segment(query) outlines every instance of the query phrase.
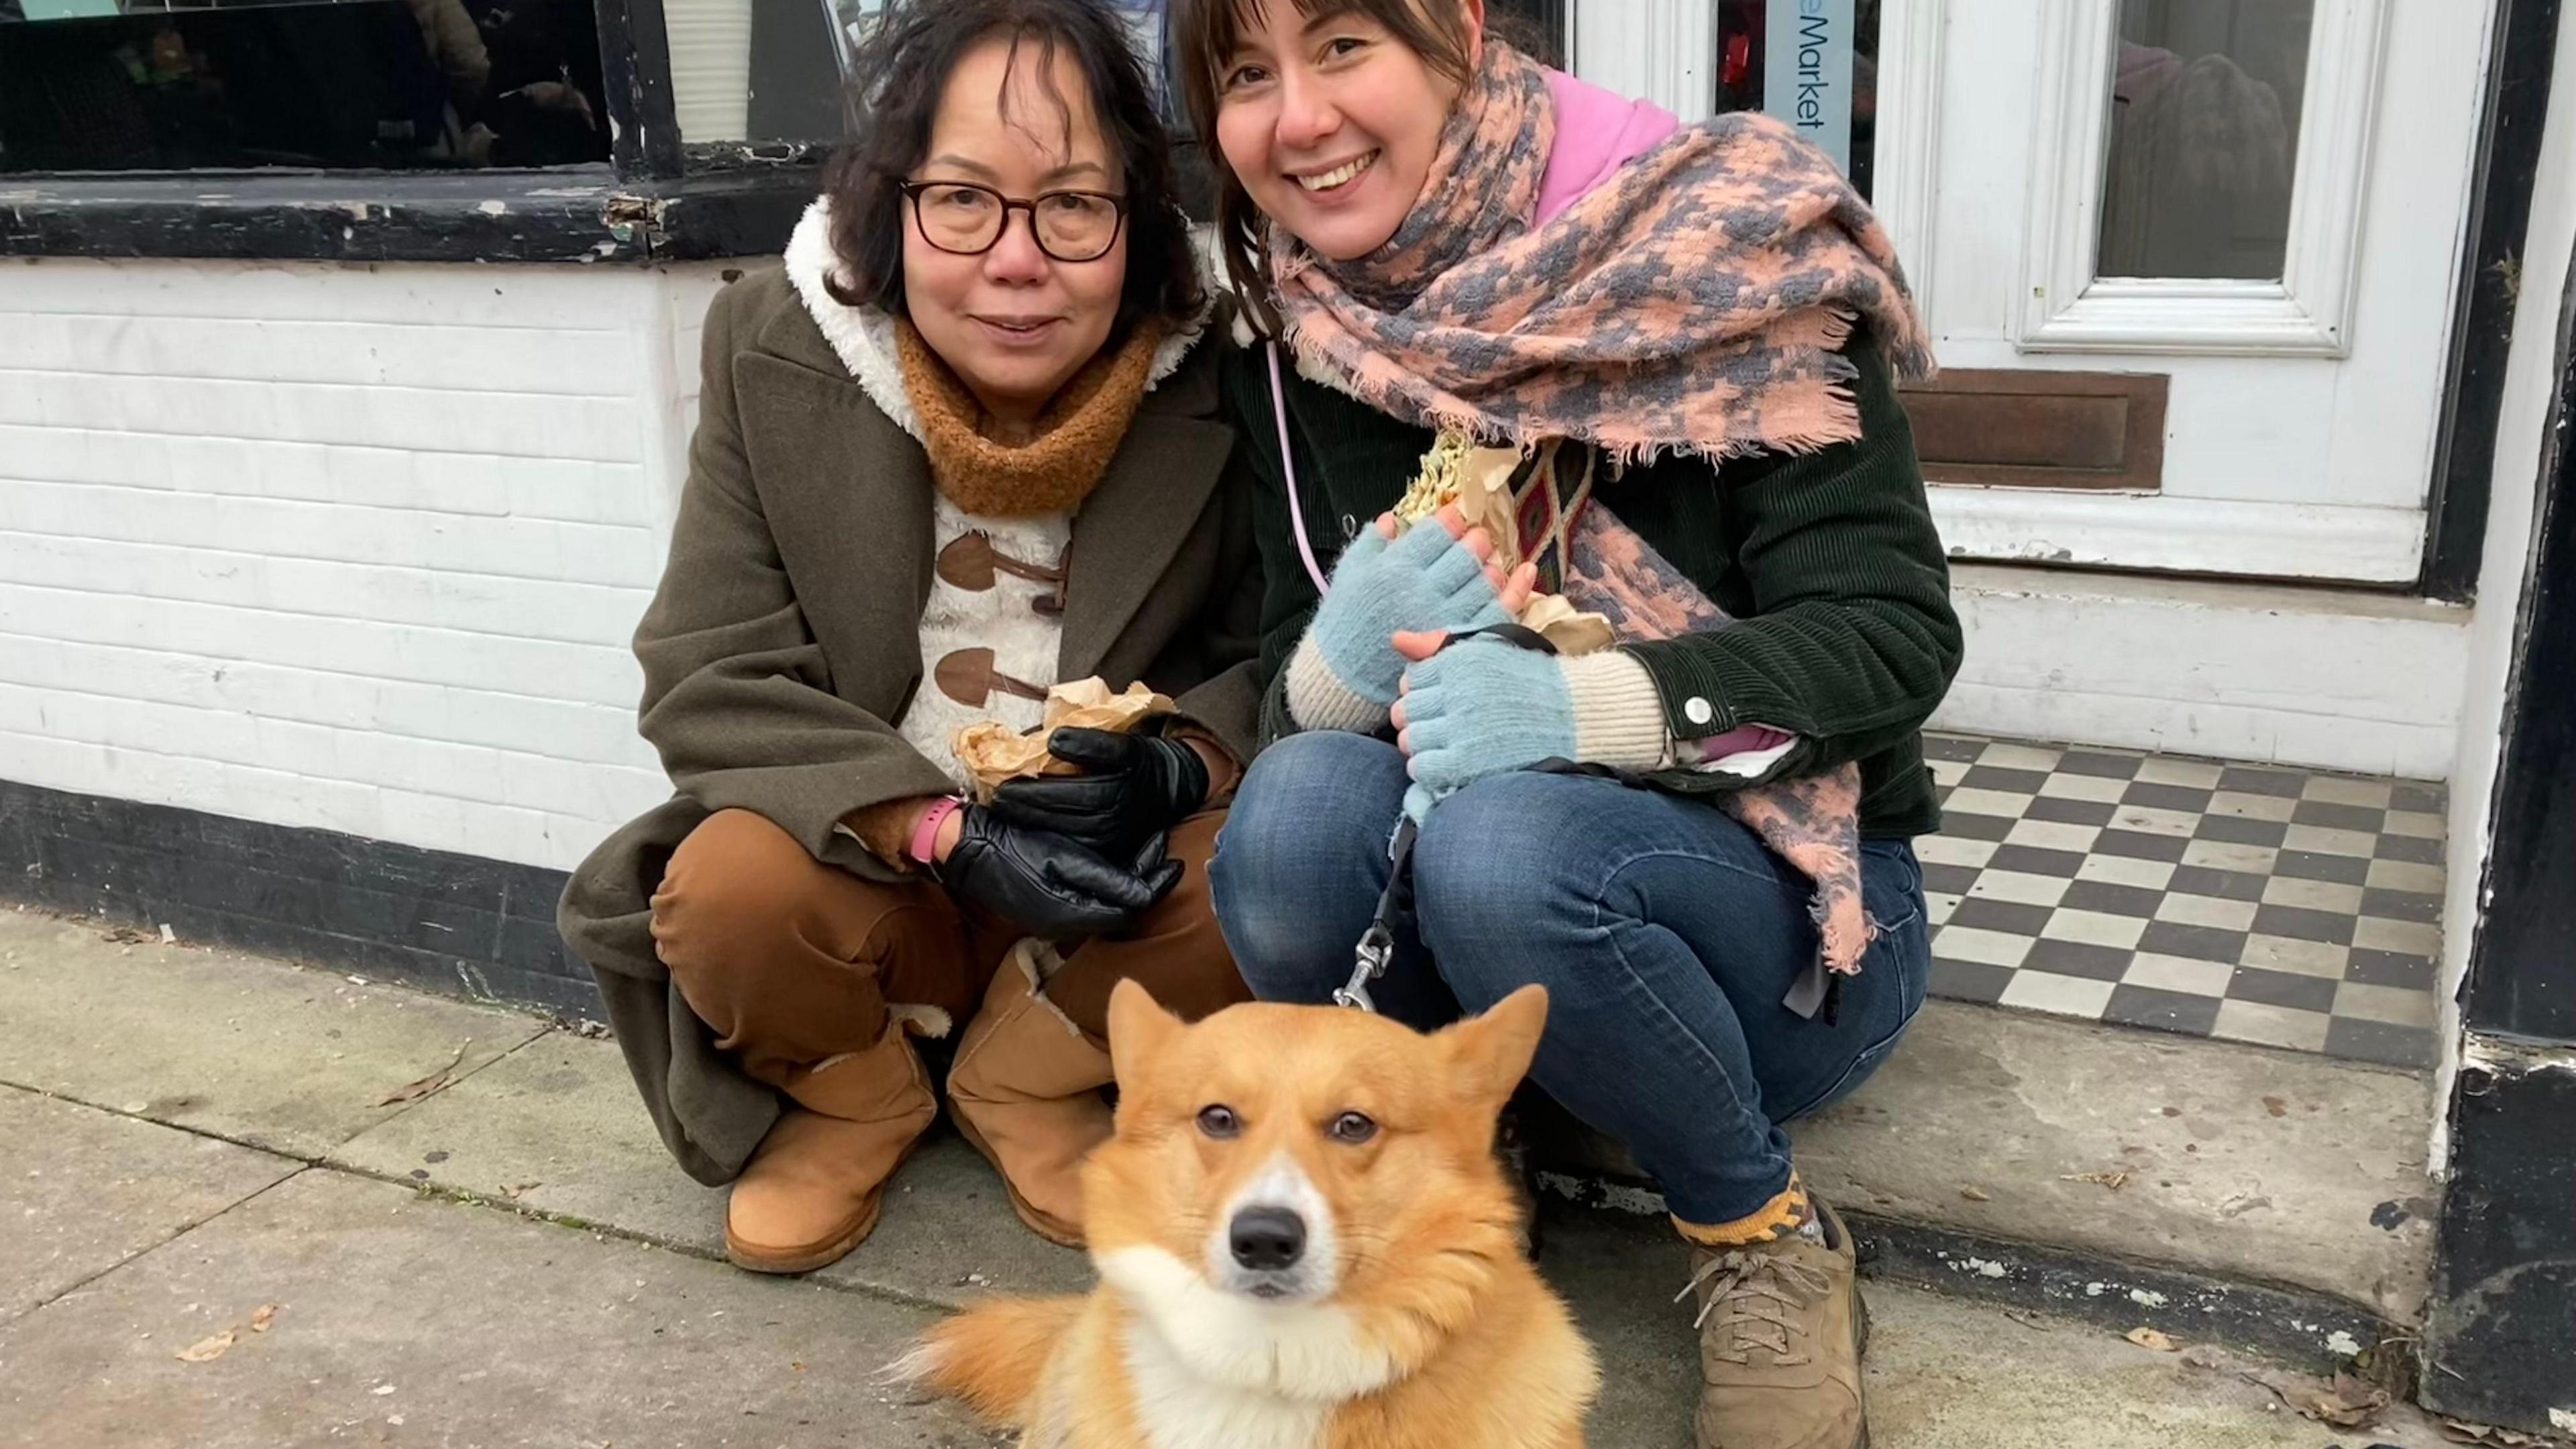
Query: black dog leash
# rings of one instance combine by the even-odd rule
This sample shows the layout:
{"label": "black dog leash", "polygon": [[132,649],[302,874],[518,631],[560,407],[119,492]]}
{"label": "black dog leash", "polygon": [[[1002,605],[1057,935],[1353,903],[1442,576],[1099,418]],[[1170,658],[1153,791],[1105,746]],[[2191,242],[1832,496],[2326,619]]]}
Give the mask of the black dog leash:
{"label": "black dog leash", "polygon": [[[1377,1009],[1368,984],[1382,977],[1392,960],[1397,928],[1405,922],[1413,904],[1412,859],[1419,832],[1418,824],[1408,816],[1401,818],[1389,841],[1389,879],[1373,911],[1371,921],[1355,947],[1355,967],[1347,983],[1332,994],[1335,1005],[1374,1013]],[[1489,635],[1521,648],[1552,655],[1560,651],[1538,632],[1513,622],[1452,635],[1440,646],[1444,650],[1468,638]]]}
{"label": "black dog leash", "polygon": [[1408,816],[1399,821],[1389,843],[1390,877],[1372,915],[1371,921],[1355,947],[1355,967],[1347,983],[1333,993],[1334,1004],[1373,1013],[1378,1009],[1368,986],[1384,974],[1393,956],[1396,926],[1402,923],[1411,906],[1411,857],[1419,833],[1417,824]]}

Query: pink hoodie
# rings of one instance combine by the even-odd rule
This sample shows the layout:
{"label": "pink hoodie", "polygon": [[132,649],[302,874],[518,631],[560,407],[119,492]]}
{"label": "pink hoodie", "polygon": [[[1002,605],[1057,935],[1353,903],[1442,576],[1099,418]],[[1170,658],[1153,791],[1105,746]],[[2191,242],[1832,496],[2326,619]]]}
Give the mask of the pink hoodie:
{"label": "pink hoodie", "polygon": [[1676,116],[1649,101],[1628,98],[1555,70],[1545,75],[1557,112],[1557,137],[1542,179],[1534,223],[1543,225],[1630,160],[1671,136],[1681,126]]}

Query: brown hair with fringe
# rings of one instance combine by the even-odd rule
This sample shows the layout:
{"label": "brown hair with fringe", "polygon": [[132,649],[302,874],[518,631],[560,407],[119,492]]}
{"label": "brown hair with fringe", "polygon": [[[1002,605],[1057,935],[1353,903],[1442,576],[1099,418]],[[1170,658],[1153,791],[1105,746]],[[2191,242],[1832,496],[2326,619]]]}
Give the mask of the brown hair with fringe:
{"label": "brown hair with fringe", "polygon": [[1229,280],[1265,333],[1278,334],[1278,320],[1268,297],[1268,254],[1262,234],[1263,216],[1225,158],[1216,136],[1222,77],[1232,65],[1246,30],[1264,24],[1269,4],[1290,4],[1308,21],[1358,14],[1379,23],[1435,72],[1463,85],[1472,74],[1471,36],[1464,5],[1453,0],[1172,0],[1173,45],[1182,73],[1182,92],[1194,129],[1206,148],[1216,179],[1216,246]]}
{"label": "brown hair with fringe", "polygon": [[841,275],[826,278],[827,291],[845,305],[903,309],[902,260],[909,205],[899,188],[927,156],[935,118],[954,68],[977,46],[1000,36],[1015,46],[1014,65],[1030,59],[1061,116],[1070,121],[1072,100],[1055,92],[1054,60],[1067,54],[1081,75],[1100,130],[1117,158],[1127,205],[1127,262],[1121,303],[1108,345],[1114,348],[1148,314],[1184,328],[1203,312],[1207,300],[1171,167],[1172,142],[1161,118],[1157,95],[1117,13],[1102,0],[894,0],[875,19],[858,53],[847,95],[851,134],[824,171],[824,191],[832,201],[830,236]]}

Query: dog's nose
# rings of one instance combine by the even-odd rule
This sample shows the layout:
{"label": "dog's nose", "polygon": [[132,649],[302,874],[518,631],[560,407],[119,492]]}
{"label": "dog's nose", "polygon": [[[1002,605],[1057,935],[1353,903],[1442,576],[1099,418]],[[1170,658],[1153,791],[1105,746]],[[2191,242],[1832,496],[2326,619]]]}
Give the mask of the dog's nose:
{"label": "dog's nose", "polygon": [[1254,1271],[1280,1271],[1294,1266],[1306,1251],[1306,1225],[1296,1212],[1276,1207],[1249,1207],[1238,1212],[1231,1221],[1229,1235],[1231,1252],[1238,1265]]}

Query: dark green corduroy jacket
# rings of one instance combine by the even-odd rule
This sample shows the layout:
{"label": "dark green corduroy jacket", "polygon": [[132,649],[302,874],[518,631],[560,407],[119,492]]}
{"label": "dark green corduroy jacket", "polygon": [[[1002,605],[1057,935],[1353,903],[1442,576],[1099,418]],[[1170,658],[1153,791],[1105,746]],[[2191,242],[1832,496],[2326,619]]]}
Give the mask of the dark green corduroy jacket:
{"label": "dark green corduroy jacket", "polygon": [[[1710,738],[1751,722],[1795,733],[1801,742],[1762,778],[1808,775],[1857,759],[1863,774],[1861,829],[1866,837],[1907,837],[1937,830],[1940,814],[1918,734],[1958,669],[1963,641],[1909,426],[1886,364],[1863,332],[1848,346],[1863,429],[1860,439],[1801,455],[1765,453],[1716,464],[1673,455],[1600,483],[1595,495],[1737,622],[1713,632],[1625,646],[1653,675],[1675,739]],[[1392,505],[1414,478],[1433,433],[1395,419],[1287,370],[1289,428],[1308,539],[1327,573],[1349,536]],[[1258,482],[1254,524],[1266,574],[1262,654],[1265,739],[1296,731],[1284,703],[1283,673],[1319,597],[1298,552],[1283,482],[1269,370],[1261,347],[1228,358],[1224,389]],[[1742,788],[1743,779],[1674,769],[1649,777],[1655,786],[1692,793]]]}

